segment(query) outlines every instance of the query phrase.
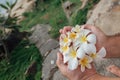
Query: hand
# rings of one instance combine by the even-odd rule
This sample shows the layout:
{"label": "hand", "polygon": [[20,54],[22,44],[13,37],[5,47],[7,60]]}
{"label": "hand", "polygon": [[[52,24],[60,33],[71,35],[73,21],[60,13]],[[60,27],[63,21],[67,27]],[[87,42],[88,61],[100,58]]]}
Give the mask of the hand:
{"label": "hand", "polygon": [[69,31],[73,28],[70,26],[65,26],[64,28],[59,30],[60,33],[63,34],[67,34],[65,33]]}
{"label": "hand", "polygon": [[69,70],[66,63],[65,65],[63,62],[63,55],[60,53],[57,54],[57,59],[56,63],[62,74],[70,80],[85,80],[94,76],[96,75],[94,74],[97,74],[94,67],[92,65],[92,69],[87,69],[83,72],[82,73],[80,67],[76,68],[78,69],[73,70]]}
{"label": "hand", "polygon": [[[105,47],[106,42],[107,44],[108,36],[106,36],[102,30],[97,27],[91,25],[85,24],[87,25],[83,25],[85,29],[88,29],[92,31],[93,34],[94,32],[95,36],[96,34],[97,40],[96,46],[97,50],[100,50],[101,47]],[[72,27],[70,26],[66,26],[62,29],[60,29],[60,33],[62,34],[66,34],[66,32],[70,31]]]}

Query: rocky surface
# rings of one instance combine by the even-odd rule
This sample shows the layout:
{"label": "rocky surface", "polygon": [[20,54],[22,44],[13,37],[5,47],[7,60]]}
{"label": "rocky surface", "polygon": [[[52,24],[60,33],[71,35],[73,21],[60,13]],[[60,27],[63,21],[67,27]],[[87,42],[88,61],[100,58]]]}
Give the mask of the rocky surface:
{"label": "rocky surface", "polygon": [[64,11],[64,13],[65,13],[68,20],[69,21],[71,16],[73,12],[73,3],[69,1],[65,1],[67,2],[62,3],[62,7]]}
{"label": "rocky surface", "polygon": [[35,5],[35,1],[37,0],[17,0],[17,2],[11,11],[11,12],[10,16],[13,17],[17,17],[19,20],[20,21],[24,19],[25,18],[21,15],[25,12],[27,12],[32,11]]}
{"label": "rocky surface", "polygon": [[[91,16],[88,20],[87,23],[90,24],[97,26],[103,30],[101,31],[103,31],[108,35],[113,35],[120,32],[120,26],[119,28],[120,22],[120,0],[101,0],[93,11],[92,15]],[[114,76],[114,77],[116,76],[112,74],[107,71],[106,68],[108,66],[111,64],[116,64],[114,65],[120,66],[120,59],[118,58],[111,58],[113,59],[108,59],[96,60],[96,65],[95,63],[98,72],[102,74],[103,75],[110,76]]]}

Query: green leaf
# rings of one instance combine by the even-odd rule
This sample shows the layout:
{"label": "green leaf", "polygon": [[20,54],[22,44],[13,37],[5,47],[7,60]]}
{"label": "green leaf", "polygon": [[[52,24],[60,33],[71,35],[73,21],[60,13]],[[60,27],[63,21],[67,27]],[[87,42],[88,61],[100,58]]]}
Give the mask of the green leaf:
{"label": "green leaf", "polygon": [[1,7],[7,10],[10,9],[8,7],[2,4],[0,4]]}
{"label": "green leaf", "polygon": [[6,5],[9,7],[11,7],[10,3],[7,1],[6,0]]}
{"label": "green leaf", "polygon": [[11,5],[11,9],[14,7],[17,2],[17,0]]}

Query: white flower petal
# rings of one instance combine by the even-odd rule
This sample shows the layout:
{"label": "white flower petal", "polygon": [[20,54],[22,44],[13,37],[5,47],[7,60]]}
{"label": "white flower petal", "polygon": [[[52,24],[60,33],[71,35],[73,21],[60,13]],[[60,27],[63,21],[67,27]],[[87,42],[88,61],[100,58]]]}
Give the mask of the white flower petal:
{"label": "white flower petal", "polygon": [[83,49],[82,48],[81,46],[77,51],[77,57],[79,58],[83,58],[85,55],[85,53]]}
{"label": "white flower petal", "polygon": [[76,28],[80,28],[80,25],[77,24],[75,27]]}
{"label": "white flower petal", "polygon": [[87,36],[88,43],[89,42],[95,44],[96,44],[96,36],[93,34],[91,34]]}
{"label": "white flower petal", "polygon": [[82,29],[81,34],[84,34],[84,36],[87,36],[91,31],[87,29]]}
{"label": "white flower petal", "polygon": [[85,70],[85,66],[82,66],[81,64],[81,72],[84,72]]}
{"label": "white flower petal", "polygon": [[78,66],[78,62],[77,58],[75,58],[70,60],[69,59],[68,65],[68,69],[73,70],[75,70]]}
{"label": "white flower petal", "polygon": [[92,53],[96,53],[96,48],[94,44],[86,44],[88,43],[82,45],[85,52],[88,54]]}
{"label": "white flower petal", "polygon": [[88,64],[85,66],[89,69],[91,69],[92,68],[90,64]]}
{"label": "white flower petal", "polygon": [[102,58],[106,56],[106,49],[103,47],[102,47],[97,54],[98,54],[98,56]]}
{"label": "white flower petal", "polygon": [[67,55],[63,55],[64,61],[62,62],[67,63],[69,61],[70,57]]}

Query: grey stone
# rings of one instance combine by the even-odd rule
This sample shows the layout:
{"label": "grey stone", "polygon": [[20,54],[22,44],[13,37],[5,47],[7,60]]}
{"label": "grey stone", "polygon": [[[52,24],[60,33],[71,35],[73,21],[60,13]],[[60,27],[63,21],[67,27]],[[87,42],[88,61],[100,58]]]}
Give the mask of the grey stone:
{"label": "grey stone", "polygon": [[[120,31],[120,26],[119,28],[120,22],[120,3],[119,5],[120,0],[101,0],[97,5],[95,9],[94,9],[92,14],[90,18],[88,19],[87,24],[91,24],[98,27],[108,35],[112,35],[116,33],[119,33]],[[103,75],[107,76],[111,76],[115,77],[116,76],[112,74],[106,70],[106,67],[112,64],[114,64],[118,66],[120,66],[120,58],[108,59],[104,58],[106,59],[98,60],[96,60],[95,65],[98,72]]]}
{"label": "grey stone", "polygon": [[120,19],[120,5],[118,4],[120,1],[118,0],[101,0],[94,10],[93,9],[93,13],[89,19],[88,18],[87,24],[91,24],[99,27],[108,35],[111,35],[119,32],[120,31],[120,27],[117,26],[120,25],[120,21],[119,23]]}
{"label": "grey stone", "polygon": [[65,13],[68,20],[69,20],[72,13],[73,12],[72,7],[73,3],[69,1],[67,1],[63,3],[62,6],[63,9]]}
{"label": "grey stone", "polygon": [[59,45],[58,41],[57,41],[53,39],[49,39],[49,40],[44,43],[46,44],[43,44],[40,48],[41,54],[43,55],[47,52],[55,48]]}
{"label": "grey stone", "polygon": [[113,74],[108,71],[107,71],[106,67],[110,66],[108,65],[113,65],[113,64],[119,67],[120,67],[120,58],[113,58],[107,59],[103,58],[105,59],[99,59],[98,61],[98,58],[95,62],[96,70],[102,75],[108,76],[111,77],[115,77],[117,76]]}
{"label": "grey stone", "polygon": [[17,17],[18,19],[18,23],[24,19],[23,13],[32,11],[33,10],[35,6],[35,1],[37,0],[17,0],[17,2],[13,8],[12,9],[10,15],[12,17]]}
{"label": "grey stone", "polygon": [[50,31],[51,27],[52,26],[47,25],[39,24],[35,26],[31,29],[33,32],[32,34],[29,38],[29,39],[32,43],[36,43],[35,44],[40,51],[42,49],[40,49],[42,46],[43,45],[51,38],[48,33]]}
{"label": "grey stone", "polygon": [[59,70],[55,72],[53,78],[53,80],[69,80],[67,78],[63,76]]}
{"label": "grey stone", "polygon": [[[57,53],[59,48],[56,49],[51,51],[44,61],[42,71],[42,76],[43,80],[51,80],[48,78],[52,78],[49,76],[53,76],[54,74],[54,72],[51,73],[51,70],[55,68],[56,66]],[[52,61],[56,62],[53,64],[51,64],[51,60]]]}

